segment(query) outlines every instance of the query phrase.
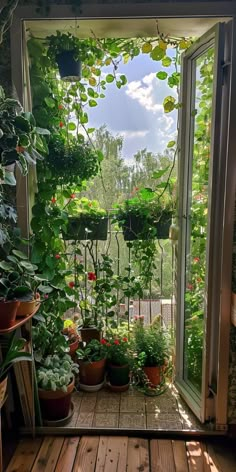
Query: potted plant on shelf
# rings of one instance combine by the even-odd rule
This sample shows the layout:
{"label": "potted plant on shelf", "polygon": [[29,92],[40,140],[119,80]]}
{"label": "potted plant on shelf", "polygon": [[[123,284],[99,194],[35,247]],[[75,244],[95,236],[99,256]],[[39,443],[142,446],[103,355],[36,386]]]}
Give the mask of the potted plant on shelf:
{"label": "potted plant on shelf", "polygon": [[107,240],[108,224],[108,218],[106,210],[100,208],[98,201],[94,200],[90,200],[84,197],[80,199],[75,198],[70,201],[67,207],[68,217],[68,224],[67,231],[64,235],[64,239],[69,240]]}
{"label": "potted plant on shelf", "polygon": [[[17,302],[16,316],[26,316],[32,314],[36,307],[40,302],[40,295],[38,294],[36,289],[39,285],[35,271],[37,270],[37,266],[30,263],[27,255],[17,249],[13,249],[9,255],[7,255],[5,261],[0,261],[0,270],[2,270],[0,281],[0,289],[2,297],[2,303],[4,303],[4,297],[7,301],[11,301],[12,308]],[[6,310],[8,305],[4,305]]]}
{"label": "potted plant on shelf", "polygon": [[106,353],[107,351],[106,346],[106,340],[103,339],[100,341],[94,339],[87,343],[82,343],[80,348],[76,352],[78,359],[79,367],[80,389],[86,391],[97,391],[101,389],[104,384],[105,374]]}
{"label": "potted plant on shelf", "polygon": [[113,222],[117,223],[122,228],[125,241],[132,241],[137,239],[141,240],[158,239],[167,239],[169,236],[169,228],[171,224],[171,220],[173,211],[173,203],[167,194],[162,195],[155,190],[144,188],[139,190],[134,198],[127,199],[124,203],[115,206],[116,210],[113,217]]}
{"label": "potted plant on shelf", "polygon": [[64,319],[64,326],[62,332],[62,333],[65,337],[65,338],[69,345],[69,352],[72,358],[74,358],[76,350],[77,350],[79,346],[79,342],[80,338],[78,333],[76,324],[70,319],[66,319],[65,321]]}
{"label": "potted plant on shelf", "polygon": [[143,319],[139,318],[135,322],[133,330],[133,347],[136,358],[136,365],[142,369],[148,381],[148,385],[153,388],[157,387],[163,380],[163,376],[168,357],[169,357],[168,342],[168,335],[165,329],[158,322],[153,326],[144,326]]}
{"label": "potted plant on shelf", "polygon": [[121,336],[112,334],[107,336],[106,337],[107,358],[108,364],[108,374],[109,386],[112,391],[124,391],[129,388],[130,372],[130,357],[131,355],[129,342],[127,336]]}
{"label": "potted plant on shelf", "polygon": [[7,375],[9,370],[14,363],[22,361],[31,361],[32,357],[30,353],[25,352],[23,349],[26,342],[23,338],[16,338],[16,333],[15,331],[9,335],[8,342],[6,349],[2,349],[2,358],[0,364],[0,409],[2,405],[6,394],[8,376]]}
{"label": "potted plant on shelf", "polygon": [[78,373],[78,365],[73,362],[70,356],[66,354],[62,356],[56,355],[50,355],[43,359],[38,367],[36,363],[36,371],[40,404],[43,419],[50,421],[56,421],[68,418],[71,405],[71,396],[74,389],[75,382],[74,375]]}

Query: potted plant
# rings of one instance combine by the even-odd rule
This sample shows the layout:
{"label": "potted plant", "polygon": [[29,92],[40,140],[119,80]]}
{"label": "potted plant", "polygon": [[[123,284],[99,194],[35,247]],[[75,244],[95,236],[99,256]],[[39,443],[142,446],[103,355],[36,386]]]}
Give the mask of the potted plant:
{"label": "potted plant", "polygon": [[65,141],[65,136],[61,134],[53,134],[49,142],[49,153],[47,161],[47,167],[51,170],[52,178],[57,181],[57,185],[61,184],[65,185],[78,186],[84,181],[89,179],[97,175],[99,168],[99,163],[97,151],[87,142],[81,142],[70,132],[68,134],[69,138]]}
{"label": "potted plant", "polygon": [[48,56],[52,61],[56,63],[59,69],[60,76],[63,80],[72,82],[80,80],[81,76],[81,61],[84,57],[85,51],[83,46],[83,42],[71,34],[69,33],[62,33],[58,30],[55,35],[48,37],[47,38],[49,44],[48,51]]}
{"label": "potted plant", "polygon": [[78,333],[76,324],[70,319],[66,319],[65,321],[64,319],[64,325],[62,333],[65,337],[69,345],[69,352],[72,358],[74,357],[75,353],[79,346],[79,340],[80,338]]}
{"label": "potted plant", "polygon": [[17,307],[16,316],[26,316],[31,314],[35,309],[39,301],[40,296],[37,292],[36,288],[39,284],[35,271],[37,270],[37,266],[30,263],[27,255],[17,249],[13,249],[9,255],[7,255],[5,261],[0,261],[0,270],[2,270],[0,282],[0,289],[3,299],[11,300],[20,302]]}
{"label": "potted plant", "polygon": [[8,378],[7,375],[9,370],[14,363],[22,361],[31,361],[32,357],[30,353],[25,352],[23,349],[26,342],[23,338],[16,338],[16,332],[11,333],[8,339],[8,343],[6,349],[2,349],[2,358],[0,364],[0,409],[2,405],[5,397],[7,386],[7,382]]}
{"label": "potted plant", "polygon": [[125,241],[132,241],[137,239],[142,240],[157,239],[167,239],[169,236],[169,229],[173,212],[172,207],[172,203],[167,195],[161,195],[155,190],[143,188],[145,189],[140,189],[134,197],[126,200],[120,205],[115,206],[117,213],[114,212],[113,222],[118,222],[118,225],[122,228]]}
{"label": "potted plant", "polygon": [[107,358],[108,364],[108,372],[109,386],[112,391],[124,391],[129,388],[130,372],[130,348],[128,339],[126,336],[122,336],[111,334],[106,337]]}
{"label": "potted plant", "polygon": [[59,356],[56,354],[47,356],[38,367],[36,363],[36,371],[40,404],[43,418],[50,421],[57,421],[68,417],[71,404],[71,396],[75,386],[74,374],[78,372],[78,365],[74,363],[69,355]]}
{"label": "potted plant", "polygon": [[140,318],[135,321],[133,332],[133,347],[136,357],[136,362],[139,368],[141,367],[148,381],[150,387],[157,387],[162,381],[167,360],[169,355],[168,350],[168,342],[167,333],[161,325],[157,323],[153,326],[144,326],[143,319]]}
{"label": "potted plant", "polygon": [[82,343],[80,348],[76,351],[78,359],[79,367],[80,389],[86,391],[97,391],[101,389],[104,384],[105,373],[106,353],[106,340],[103,339],[100,341],[94,339],[87,343]]}
{"label": "potted plant", "polygon": [[36,123],[32,114],[28,112],[24,112],[20,102],[10,98],[6,98],[2,87],[0,87],[0,164],[6,169],[3,182],[11,185],[15,185],[14,168],[8,167],[16,163],[20,169],[24,176],[27,174],[28,167],[28,163],[35,164],[37,159],[43,159],[41,153],[47,154],[47,147],[44,140],[42,137],[51,134],[48,130],[36,127]]}
{"label": "potted plant", "polygon": [[68,215],[68,224],[67,231],[64,235],[64,239],[71,240],[107,240],[108,224],[108,218],[107,213],[104,209],[100,208],[99,204],[97,200],[90,200],[84,197],[80,199],[75,198],[70,201],[67,207]]}

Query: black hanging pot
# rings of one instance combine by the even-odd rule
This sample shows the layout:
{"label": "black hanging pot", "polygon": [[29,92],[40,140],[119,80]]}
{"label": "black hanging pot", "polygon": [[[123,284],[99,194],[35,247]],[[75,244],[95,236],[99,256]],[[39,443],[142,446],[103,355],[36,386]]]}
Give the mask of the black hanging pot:
{"label": "black hanging pot", "polygon": [[60,76],[64,81],[74,82],[75,81],[79,81],[81,77],[81,72],[82,64],[80,60],[74,58],[75,54],[75,50],[64,50],[64,51],[57,55],[56,57],[56,61],[58,65]]}

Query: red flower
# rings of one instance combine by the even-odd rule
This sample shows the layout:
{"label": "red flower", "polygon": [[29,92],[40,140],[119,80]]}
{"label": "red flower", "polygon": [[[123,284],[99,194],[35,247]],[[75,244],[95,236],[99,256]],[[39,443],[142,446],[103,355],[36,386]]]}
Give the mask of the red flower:
{"label": "red flower", "polygon": [[16,149],[17,152],[20,153],[24,152],[25,151],[25,147],[21,146],[17,146]]}
{"label": "red flower", "polygon": [[59,126],[61,129],[64,125],[65,124],[61,121],[60,120]]}
{"label": "red flower", "polygon": [[120,344],[119,340],[115,339],[114,342],[115,345],[119,345]]}
{"label": "red flower", "polygon": [[88,280],[91,281],[96,281],[96,277],[97,278],[95,273],[93,272],[88,272]]}
{"label": "red flower", "polygon": [[58,254],[56,254],[55,257],[56,259],[60,259],[62,257]]}
{"label": "red flower", "polygon": [[61,109],[59,110],[63,109],[63,105],[59,104],[58,107],[58,109]]}
{"label": "red flower", "polygon": [[68,285],[70,288],[74,288],[75,284],[74,281],[70,281],[68,284]]}
{"label": "red flower", "polygon": [[144,320],[144,315],[140,315],[139,319],[140,318],[142,320]]}
{"label": "red flower", "polygon": [[189,283],[187,285],[187,289],[192,290],[193,290],[193,285]]}
{"label": "red flower", "polygon": [[198,262],[200,261],[200,258],[198,257],[194,257],[193,261],[197,263]]}
{"label": "red flower", "polygon": [[106,343],[106,346],[109,347],[112,345],[110,343]]}
{"label": "red flower", "polygon": [[54,205],[56,203],[56,199],[57,198],[53,197],[52,196],[51,201]]}
{"label": "red flower", "polygon": [[72,199],[76,198],[76,194],[74,193],[70,195],[70,199]]}
{"label": "red flower", "polygon": [[48,299],[49,295],[48,294],[44,294],[44,299]]}
{"label": "red flower", "polygon": [[124,342],[128,342],[128,338],[126,337],[124,337],[123,340]]}
{"label": "red flower", "polygon": [[106,345],[104,344],[108,344],[107,343],[106,339],[102,338],[101,340],[101,344]]}

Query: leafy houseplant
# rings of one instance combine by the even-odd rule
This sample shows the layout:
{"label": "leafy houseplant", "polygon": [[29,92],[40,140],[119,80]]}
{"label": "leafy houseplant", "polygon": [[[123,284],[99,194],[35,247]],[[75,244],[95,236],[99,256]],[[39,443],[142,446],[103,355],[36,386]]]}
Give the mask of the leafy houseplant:
{"label": "leafy houseplant", "polygon": [[131,241],[137,239],[141,240],[154,239],[156,238],[161,239],[165,239],[169,237],[169,229],[171,222],[172,212],[170,203],[164,195],[161,199],[156,192],[151,189],[141,189],[136,196],[125,201],[123,205],[118,205],[118,210],[114,217],[114,221],[117,221],[120,227],[122,227],[125,241]]}
{"label": "leafy houseplant", "polygon": [[168,358],[168,343],[167,334],[160,324],[161,323],[145,327],[143,324],[143,320],[139,319],[135,322],[133,333],[133,344],[136,355],[136,361],[139,367],[141,367],[147,377],[151,387],[155,387],[161,383],[165,365]]}
{"label": "leafy houseplant", "polygon": [[36,364],[36,370],[40,403],[43,418],[49,420],[57,420],[65,418],[68,416],[71,403],[71,395],[73,391],[75,382],[74,378],[74,374],[78,373],[78,365],[73,362],[70,356],[66,355],[61,357],[57,355],[50,356],[47,356],[37,368]]}
{"label": "leafy houseplant", "polygon": [[55,61],[58,66],[60,75],[63,80],[72,82],[80,80],[81,76],[81,61],[84,51],[81,50],[80,40],[69,33],[67,34],[57,31],[56,35],[53,35],[47,38],[49,43],[48,52],[48,56],[51,60]]}
{"label": "leafy houseplant", "polygon": [[7,386],[7,375],[9,370],[14,363],[22,361],[32,361],[32,356],[28,353],[23,350],[26,341],[21,338],[16,339],[16,332],[14,331],[9,337],[7,346],[5,351],[3,351],[2,359],[0,365],[0,409],[4,400]]}
{"label": "leafy houseplant", "polygon": [[27,174],[27,163],[35,164],[37,159],[42,159],[41,153],[47,154],[47,147],[44,139],[44,135],[50,135],[48,130],[36,127],[36,123],[32,114],[27,112],[23,112],[21,105],[18,101],[5,97],[3,90],[0,86],[0,151],[1,177],[6,184],[15,185],[15,179],[11,168],[6,172],[6,166],[17,163],[22,173],[25,175]]}
{"label": "leafy houseplant", "polygon": [[75,198],[70,202],[67,208],[68,212],[68,224],[67,233],[63,235],[65,239],[86,240],[107,240],[108,222],[108,218],[107,213],[104,209],[100,208],[99,203],[95,200],[90,200],[84,197],[80,199]]}
{"label": "leafy houseplant", "polygon": [[130,357],[131,356],[129,343],[127,337],[122,337],[118,335],[108,335],[106,339],[107,354],[108,366],[108,376],[111,389],[115,391],[123,391],[129,389]]}
{"label": "leafy houseplant", "polygon": [[106,342],[103,338],[100,342],[94,339],[87,344],[83,342],[81,346],[76,352],[77,354],[80,372],[80,389],[87,391],[97,391],[101,389],[104,383],[105,370],[106,354],[106,348],[105,346]]}
{"label": "leafy houseplant", "polygon": [[[51,172],[54,179],[57,180],[57,184],[70,185],[81,185],[82,182],[98,174],[99,167],[99,163],[97,151],[88,143],[81,143],[74,139],[70,135],[70,139],[65,142],[65,137],[59,134],[54,134],[50,140],[49,145],[49,155],[47,160],[47,164]],[[73,127],[73,122],[69,125]]]}

